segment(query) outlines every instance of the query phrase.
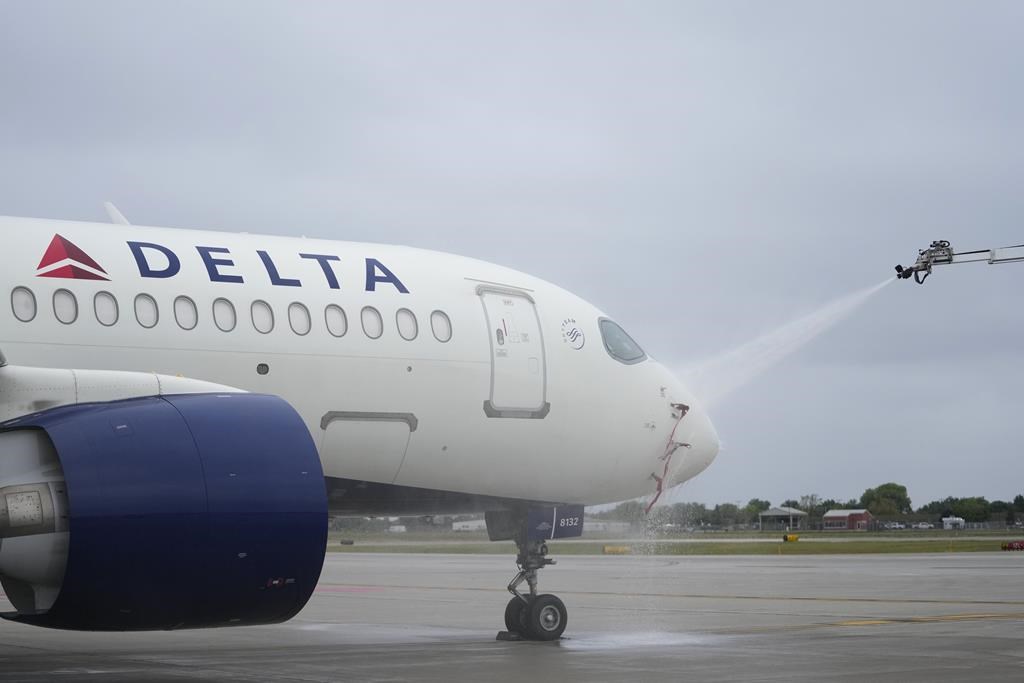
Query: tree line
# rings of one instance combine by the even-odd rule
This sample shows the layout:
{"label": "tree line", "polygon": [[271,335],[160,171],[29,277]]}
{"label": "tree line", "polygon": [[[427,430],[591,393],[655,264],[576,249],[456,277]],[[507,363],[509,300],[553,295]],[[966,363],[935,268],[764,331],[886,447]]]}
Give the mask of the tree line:
{"label": "tree line", "polygon": [[[942,517],[961,517],[967,522],[981,522],[998,521],[1012,525],[1019,519],[1024,521],[1024,495],[1016,495],[1012,501],[988,500],[984,497],[949,497],[914,508],[905,486],[892,482],[888,482],[865,490],[859,499],[840,500],[809,494],[782,501],[780,506],[795,508],[807,513],[811,520],[820,518],[830,509],[867,509],[875,517],[881,520],[918,518],[936,521]],[[672,525],[680,527],[726,527],[758,524],[760,514],[772,507],[771,501],[753,498],[744,506],[731,503],[722,503],[709,507],[701,503],[679,503],[655,507],[649,514],[645,514],[645,503],[637,501],[627,501],[610,510],[597,514],[598,518],[650,525]]]}

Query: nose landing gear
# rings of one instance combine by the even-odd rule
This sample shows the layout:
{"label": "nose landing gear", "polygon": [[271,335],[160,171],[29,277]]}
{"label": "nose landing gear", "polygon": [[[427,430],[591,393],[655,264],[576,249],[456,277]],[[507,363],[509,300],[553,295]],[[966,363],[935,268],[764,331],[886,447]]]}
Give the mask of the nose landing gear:
{"label": "nose landing gear", "polygon": [[[556,564],[555,560],[547,558],[548,546],[542,541],[533,541],[516,539],[518,551],[517,562],[520,570],[509,584],[508,591],[513,595],[505,609],[505,623],[508,633],[524,638],[545,641],[556,640],[561,637],[568,623],[567,609],[559,598],[551,594],[538,594],[537,571],[543,567]],[[530,592],[525,596],[517,589],[525,580]]]}
{"label": "nose landing gear", "polygon": [[[505,608],[504,621],[507,630],[498,634],[498,640],[525,640],[554,641],[561,637],[568,623],[567,608],[561,599],[551,594],[539,594],[537,572],[544,567],[556,564],[556,561],[547,557],[549,550],[546,540],[582,536],[583,506],[562,506],[515,511],[487,512],[486,517],[490,540],[514,540],[517,548],[516,562],[519,570],[507,587],[512,596]],[[519,590],[524,581],[528,587],[528,594]]]}

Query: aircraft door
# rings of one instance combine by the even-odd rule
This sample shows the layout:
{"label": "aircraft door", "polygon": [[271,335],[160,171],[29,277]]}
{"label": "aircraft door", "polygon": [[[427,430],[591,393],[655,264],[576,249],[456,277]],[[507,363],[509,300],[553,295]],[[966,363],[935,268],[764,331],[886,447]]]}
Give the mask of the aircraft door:
{"label": "aircraft door", "polygon": [[482,302],[489,333],[491,354],[491,375],[490,398],[484,402],[484,409],[489,418],[524,418],[543,419],[551,408],[546,399],[546,359],[540,323],[533,298],[527,292],[481,285],[477,290]]}
{"label": "aircraft door", "polygon": [[417,429],[418,423],[416,416],[410,413],[383,413],[348,411],[333,411],[325,414],[321,420],[322,437],[321,446],[321,460],[325,476],[383,483],[394,483],[406,455],[411,435]]}

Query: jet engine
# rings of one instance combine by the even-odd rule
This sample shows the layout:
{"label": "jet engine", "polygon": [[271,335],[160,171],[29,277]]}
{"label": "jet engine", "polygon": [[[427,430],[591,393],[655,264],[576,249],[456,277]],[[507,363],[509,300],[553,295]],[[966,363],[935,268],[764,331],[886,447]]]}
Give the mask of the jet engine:
{"label": "jet engine", "polygon": [[274,623],[290,619],[306,604],[318,580],[326,548],[327,504],[321,463],[307,427],[291,406],[278,397],[241,393],[198,393],[154,396],[55,407],[0,423],[0,582],[16,612],[2,615],[8,619],[47,627],[90,630],[138,630],[192,628]]}

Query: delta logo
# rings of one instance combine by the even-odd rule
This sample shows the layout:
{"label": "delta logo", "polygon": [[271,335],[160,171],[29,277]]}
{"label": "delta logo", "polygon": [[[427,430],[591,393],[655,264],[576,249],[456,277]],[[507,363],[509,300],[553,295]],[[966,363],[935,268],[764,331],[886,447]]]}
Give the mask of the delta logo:
{"label": "delta logo", "polygon": [[[61,235],[55,234],[37,267],[36,277],[100,281],[111,281],[107,271],[82,249]],[[181,271],[183,259],[175,251],[163,245],[149,242],[127,241],[127,245],[134,259],[141,278],[163,279],[176,277]],[[249,277],[239,272],[230,250],[224,247],[194,246],[211,283],[246,283]],[[321,279],[331,289],[337,290],[342,288],[340,273],[335,271],[335,266],[341,263],[341,257],[335,254],[297,253],[287,265],[289,270],[301,268],[301,264],[316,265]],[[362,259],[364,267],[363,289],[367,292],[376,292],[381,285],[390,285],[399,293],[408,295],[409,291],[397,275],[378,259],[367,257]],[[285,277],[268,251],[255,250],[271,286],[286,287],[301,287],[310,274],[295,273],[296,277]]]}
{"label": "delta logo", "polygon": [[79,247],[57,233],[53,238],[37,267],[36,277],[88,280],[99,281],[109,281],[108,274],[98,263]]}

